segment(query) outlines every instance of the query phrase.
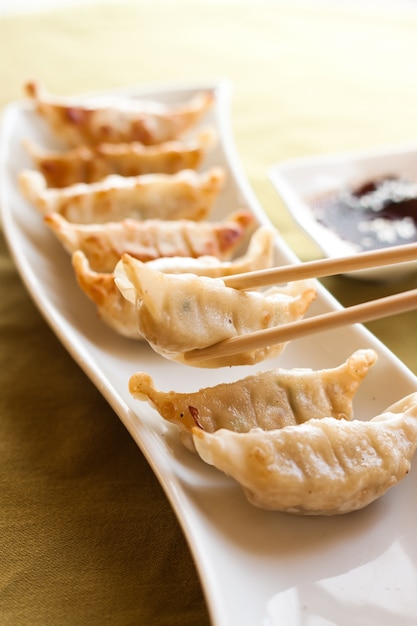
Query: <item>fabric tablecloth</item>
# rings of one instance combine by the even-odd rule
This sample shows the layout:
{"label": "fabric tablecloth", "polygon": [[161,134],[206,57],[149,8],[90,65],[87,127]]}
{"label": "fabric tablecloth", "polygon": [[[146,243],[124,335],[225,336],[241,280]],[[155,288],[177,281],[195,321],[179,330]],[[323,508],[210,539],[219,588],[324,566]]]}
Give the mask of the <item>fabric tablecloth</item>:
{"label": "fabric tablecloth", "polygon": [[[232,129],[243,166],[255,193],[290,246],[302,260],[317,258],[321,253],[293,221],[268,180],[268,168],[275,162],[291,157],[373,147],[413,140],[417,135],[417,88],[413,68],[417,53],[417,12],[412,5],[368,8],[339,2],[331,3],[170,1],[119,2],[27,15],[0,18],[0,106],[22,97],[22,84],[31,77],[41,79],[51,92],[63,95],[158,81],[210,80],[225,76],[233,82]],[[203,625],[211,623],[196,569],[179,525],[158,482],[142,454],[104,399],[59,343],[28,296],[0,234],[0,625],[5,626]],[[369,324],[369,327],[417,374],[416,327],[417,311]],[[395,284],[361,282],[342,277],[326,279],[325,284],[345,306],[417,285],[416,276]]]}

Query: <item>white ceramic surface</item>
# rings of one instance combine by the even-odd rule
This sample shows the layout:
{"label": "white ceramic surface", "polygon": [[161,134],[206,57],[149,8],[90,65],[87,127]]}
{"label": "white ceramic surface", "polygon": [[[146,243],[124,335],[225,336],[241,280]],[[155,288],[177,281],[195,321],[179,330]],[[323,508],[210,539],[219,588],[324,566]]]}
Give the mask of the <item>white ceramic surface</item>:
{"label": "white ceramic surface", "polygon": [[[343,361],[357,348],[374,347],[380,357],[355,398],[355,415],[366,420],[417,388],[417,379],[378,341],[361,326],[330,331],[291,343],[279,359],[259,364],[256,368],[192,369],[164,360],[143,344],[121,338],[97,322],[96,310],[76,285],[69,258],[36,211],[21,197],[15,180],[20,169],[31,164],[20,143],[26,137],[47,146],[52,139],[28,102],[10,104],[3,117],[0,152],[0,186],[3,226],[18,269],[31,296],[60,340],[114,409],[150,463],[178,517],[193,554],[207,600],[213,626],[362,626],[416,626],[417,546],[415,539],[417,470],[415,466],[409,476],[377,502],[357,513],[327,518],[298,517],[260,510],[247,503],[239,486],[180,445],[175,428],[168,425],[146,404],[132,400],[126,387],[132,372],[145,369],[154,377],[157,387],[184,391],[240,378],[250,371],[275,367],[334,367]],[[239,205],[253,209],[261,223],[268,222],[242,172],[229,131],[229,84],[217,80],[211,84],[146,86],[125,92],[170,101],[182,100],[199,88],[215,89],[218,104],[207,120],[218,126],[221,142],[204,165],[223,164],[229,171],[228,183],[212,215],[217,219]],[[318,298],[311,312],[323,312],[339,305],[318,285]],[[278,237],[275,262],[282,263],[298,261]]]}
{"label": "white ceramic surface", "polygon": [[[298,158],[280,162],[271,167],[270,176],[272,183],[296,221],[317,244],[327,257],[338,257],[352,254],[356,251],[347,241],[340,238],[336,233],[317,222],[310,206],[311,199],[321,195],[361,184],[371,179],[386,175],[400,175],[417,182],[417,143],[353,153],[344,153]],[[402,279],[417,271],[417,261],[384,268],[364,270],[349,274],[356,278],[381,281],[385,280]]]}

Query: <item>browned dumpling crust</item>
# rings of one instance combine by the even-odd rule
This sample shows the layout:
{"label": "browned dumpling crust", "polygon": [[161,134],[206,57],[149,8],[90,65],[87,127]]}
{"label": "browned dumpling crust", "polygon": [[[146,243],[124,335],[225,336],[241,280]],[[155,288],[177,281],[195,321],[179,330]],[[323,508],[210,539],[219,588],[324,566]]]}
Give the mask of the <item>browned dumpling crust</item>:
{"label": "browned dumpling crust", "polygon": [[229,259],[251,230],[254,223],[254,215],[246,211],[239,211],[229,216],[229,218],[221,222],[196,222],[192,220],[147,220],[141,221],[129,219],[101,224],[78,224],[68,221],[56,212],[45,216],[45,222],[51,228],[66,250],[71,254],[80,249],[88,259],[91,269],[100,272],[112,272],[120,258],[125,253],[144,262],[163,257],[191,257],[195,258],[209,255],[221,260]]}
{"label": "browned dumpling crust", "polygon": [[187,102],[169,105],[130,97],[115,96],[110,98],[67,98],[50,95],[39,82],[33,81],[25,85],[25,93],[34,100],[37,111],[46,121],[53,133],[69,146],[92,145],[103,143],[120,143],[136,141],[146,145],[156,144],[178,138],[196,125],[213,106],[215,97],[212,92],[198,92]]}
{"label": "browned dumpling crust", "polygon": [[40,172],[33,170],[24,170],[19,177],[20,187],[24,196],[44,215],[53,212],[59,213],[69,221],[82,224],[110,222],[130,218],[141,220],[148,219],[191,219],[197,221],[207,218],[223,186],[226,172],[221,168],[215,167],[201,173],[191,170],[182,170],[175,174],[150,174],[134,177],[127,177],[112,175],[98,182],[89,184],[80,183],[60,189],[47,188],[45,179]]}
{"label": "browned dumpling crust", "polygon": [[276,229],[265,225],[257,228],[251,237],[246,251],[242,256],[234,257],[230,260],[224,260],[224,255],[203,255],[196,257],[185,257],[180,256],[170,257],[165,255],[148,263],[151,267],[162,272],[172,274],[179,274],[190,273],[199,276],[206,276],[214,278],[218,278],[272,267],[274,259],[274,243],[276,236]]}
{"label": "browned dumpling crust", "polygon": [[92,272],[89,267],[88,261],[83,253],[79,251],[72,256],[72,263],[78,283],[83,292],[95,303],[99,317],[103,322],[117,333],[131,339],[141,339],[137,324],[136,306],[121,296],[120,292],[115,283],[113,273],[100,273]]}
{"label": "browned dumpling crust", "polygon": [[118,144],[104,143],[89,147],[85,145],[64,151],[51,151],[42,150],[30,144],[26,144],[27,149],[31,156],[35,165],[43,175],[49,187],[60,188],[72,185],[80,182],[89,183],[96,182],[112,174],[117,174],[123,176],[135,176],[152,173],[162,173],[173,174],[183,169],[198,169],[214,141],[214,132],[207,130],[198,134],[195,138],[171,141],[149,146],[136,142]]}
{"label": "browned dumpling crust", "polygon": [[417,392],[391,406],[383,413],[368,421],[357,419],[349,421],[325,417],[321,419],[312,419],[301,424],[268,431],[256,428],[246,433],[238,433],[224,428],[211,433],[196,427],[193,432],[195,446],[202,459],[235,479],[242,487],[249,502],[261,508],[305,515],[330,515],[343,514],[363,508],[381,496],[406,476],[410,469],[411,461],[417,446]]}
{"label": "browned dumpling crust", "polygon": [[341,366],[316,371],[304,368],[285,369],[281,368],[257,373],[235,381],[201,389],[197,392],[185,393],[158,390],[149,374],[137,371],[130,379],[128,388],[135,399],[147,401],[166,420],[178,426],[183,443],[191,450],[195,450],[192,435],[193,428],[197,426],[206,432],[212,433],[222,428],[238,432],[248,432],[254,428],[272,430],[303,423],[309,420],[327,417],[349,420],[353,417],[352,401],[361,383],[376,360],[376,353],[370,349],[355,351]]}
{"label": "browned dumpling crust", "polygon": [[[102,321],[118,333],[134,339],[141,339],[137,323],[137,316],[135,295],[130,299],[124,297],[116,286],[114,273],[100,273],[92,270],[85,255],[81,250],[77,250],[72,256],[72,263],[79,285],[86,295],[96,304],[98,314]],[[197,275],[220,276],[270,267],[272,262],[272,248],[274,232],[266,227],[259,227],[252,237],[247,253],[243,256],[231,261],[221,261],[215,257],[207,256],[197,258],[181,257],[168,257],[149,261],[149,264],[166,273],[181,273],[185,271],[192,272]]]}
{"label": "browned dumpling crust", "polygon": [[[128,255],[122,255],[123,270],[135,293],[138,304],[138,322],[139,330],[156,352],[169,359],[187,363],[186,352],[209,346],[230,338],[294,321],[302,317],[316,296],[315,281],[299,281],[286,286],[274,287],[263,292],[241,291],[226,287],[222,280],[188,274],[175,275],[162,273]],[[283,343],[256,350],[251,350],[228,357],[216,358],[193,362],[194,366],[207,367],[252,364],[279,353],[285,348]]]}

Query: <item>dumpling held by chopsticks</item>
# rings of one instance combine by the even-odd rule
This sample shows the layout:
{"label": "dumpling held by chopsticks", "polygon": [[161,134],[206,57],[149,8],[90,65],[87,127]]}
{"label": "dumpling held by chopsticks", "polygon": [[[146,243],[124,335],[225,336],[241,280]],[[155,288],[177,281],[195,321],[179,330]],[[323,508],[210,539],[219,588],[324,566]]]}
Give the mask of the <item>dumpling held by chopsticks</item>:
{"label": "dumpling held by chopsticks", "polygon": [[[142,339],[137,326],[137,314],[135,297],[130,300],[125,298],[115,284],[113,272],[106,273],[93,271],[83,251],[79,249],[72,254],[72,262],[78,283],[88,298],[96,304],[99,317],[110,327],[120,334],[135,339]],[[182,257],[165,257],[149,261],[149,265],[165,273],[178,273],[191,272],[198,275],[218,277],[267,267],[271,266],[274,235],[273,230],[266,227],[259,227],[252,237],[249,247],[246,254],[231,261],[222,261],[213,256],[203,256],[198,258]],[[116,274],[119,266],[116,266]]]}
{"label": "dumpling held by chopsticks", "polygon": [[[126,254],[122,258],[122,268],[130,287],[126,289],[126,281],[115,279],[128,298],[134,297],[137,303],[138,326],[141,334],[158,353],[172,360],[187,362],[184,357],[187,352],[212,345],[230,338],[294,321],[302,317],[317,294],[312,281],[300,281],[283,286],[271,288],[264,292],[252,291],[241,291],[226,287],[222,279],[199,277],[191,274],[169,275],[155,270]],[[260,349],[246,351],[229,357],[207,359],[200,362],[194,360],[192,364],[207,367],[252,364],[280,353],[286,344],[278,344]]]}

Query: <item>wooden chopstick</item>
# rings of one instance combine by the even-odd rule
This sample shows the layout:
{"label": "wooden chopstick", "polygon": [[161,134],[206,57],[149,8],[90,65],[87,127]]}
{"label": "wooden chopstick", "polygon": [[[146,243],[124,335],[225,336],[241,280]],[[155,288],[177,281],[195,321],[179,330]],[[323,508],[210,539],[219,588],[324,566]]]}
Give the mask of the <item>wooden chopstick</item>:
{"label": "wooden chopstick", "polygon": [[348,324],[361,323],[405,312],[417,308],[417,288],[404,292],[346,308],[340,309],[305,319],[243,335],[222,341],[202,349],[195,349],[184,354],[185,360],[190,363],[213,358],[219,358],[293,340],[318,332],[336,328]]}
{"label": "wooden chopstick", "polygon": [[368,252],[364,252],[353,255],[335,259],[329,258],[308,262],[232,275],[223,278],[225,285],[236,289],[248,289],[312,278],[316,278],[372,268],[381,267],[413,261],[417,261],[417,243],[412,243]]}

